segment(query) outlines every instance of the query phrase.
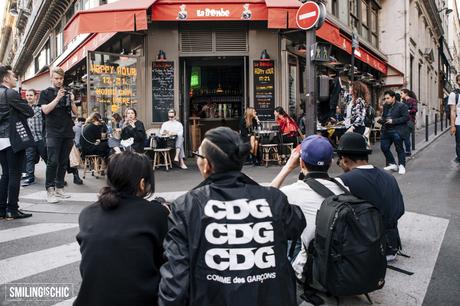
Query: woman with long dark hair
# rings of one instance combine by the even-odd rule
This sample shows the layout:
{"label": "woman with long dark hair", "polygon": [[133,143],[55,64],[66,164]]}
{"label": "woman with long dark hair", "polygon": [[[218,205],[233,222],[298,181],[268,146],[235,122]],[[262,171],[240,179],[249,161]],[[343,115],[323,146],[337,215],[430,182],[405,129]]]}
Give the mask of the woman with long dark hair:
{"label": "woman with long dark hair", "polygon": [[160,305],[195,305],[206,306],[215,305],[292,306],[297,305],[295,292],[296,282],[292,268],[287,258],[287,239],[296,240],[305,228],[305,219],[299,207],[289,204],[286,197],[277,189],[261,186],[241,172],[243,162],[249,153],[250,145],[242,140],[238,133],[227,127],[220,127],[207,131],[196,155],[197,165],[205,181],[173,203],[169,224],[169,231],[164,241],[166,262],[161,269],[162,277],[159,292]]}
{"label": "woman with long dark hair", "polygon": [[141,121],[137,119],[137,113],[134,108],[128,107],[125,112],[125,119],[121,133],[121,140],[127,140],[132,138],[132,143],[131,148],[135,151],[139,153],[144,153],[144,148],[146,136],[144,125]]}
{"label": "woman with long dark hair", "polygon": [[84,156],[89,155],[98,155],[104,158],[108,157],[110,149],[108,145],[107,139],[103,139],[103,134],[107,132],[101,118],[101,115],[98,113],[92,113],[87,119],[85,124],[81,132],[80,141],[80,145],[82,152]]}
{"label": "woman with long dark hair", "polygon": [[346,132],[355,132],[363,135],[365,131],[366,104],[370,101],[370,96],[369,91],[367,87],[363,82],[359,81],[353,81],[351,88],[352,101],[351,116],[351,121],[350,119],[351,127]]}
{"label": "woman with long dark hair", "polygon": [[299,128],[297,124],[285,111],[282,107],[279,106],[274,109],[275,121],[279,124],[280,128],[280,132],[282,136],[282,143],[293,143],[295,148],[297,145],[297,138],[299,135]]}
{"label": "woman with long dark hair", "polygon": [[129,151],[113,155],[110,159],[107,170],[107,186],[101,189],[98,201],[84,209],[81,213],[79,219],[80,231],[77,236],[82,256],[80,267],[82,282],[80,291],[74,305],[78,306],[123,305],[157,305],[157,295],[160,278],[159,270],[163,260],[163,248],[162,243],[167,231],[168,209],[156,201],[149,202],[143,198],[154,193],[154,175],[150,160],[144,155]]}
{"label": "woman with long dark hair", "polygon": [[416,114],[418,110],[417,101],[417,97],[415,93],[411,90],[405,88],[401,90],[401,94],[402,102],[408,106],[409,116],[409,120],[407,124],[408,130],[407,128],[407,133],[403,136],[404,140],[405,149],[405,153],[407,157],[411,156],[411,136],[415,131],[416,118]]}

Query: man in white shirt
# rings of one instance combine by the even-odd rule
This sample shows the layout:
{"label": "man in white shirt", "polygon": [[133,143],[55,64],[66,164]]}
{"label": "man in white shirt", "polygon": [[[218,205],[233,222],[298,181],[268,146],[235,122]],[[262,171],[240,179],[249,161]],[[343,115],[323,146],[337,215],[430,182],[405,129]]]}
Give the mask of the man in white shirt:
{"label": "man in white shirt", "polygon": [[[289,160],[272,182],[271,186],[279,188],[287,176],[300,165],[301,171],[305,178],[314,178],[330,190],[335,194],[341,194],[344,192],[335,183],[329,180],[328,171],[332,162],[333,152],[333,148],[328,139],[318,135],[312,135],[302,141],[300,151],[297,149],[293,151]],[[290,185],[282,187],[280,190],[286,195],[290,204],[299,206],[304,214],[307,224],[301,236],[303,246],[301,251],[294,261],[293,266],[298,278],[301,278],[303,267],[306,261],[306,252],[304,246],[308,246],[311,240],[314,238],[316,226],[316,215],[324,199],[324,198],[311,189],[309,185],[302,180],[298,181]]]}
{"label": "man in white shirt", "polygon": [[[460,164],[460,109],[459,96],[458,89],[449,94],[448,105],[450,108],[450,123],[451,125],[450,132],[453,137],[455,134],[456,146],[456,156],[455,161]],[[456,75],[456,81],[459,87],[460,85],[460,75]]]}
{"label": "man in white shirt", "polygon": [[180,169],[187,169],[187,166],[185,165],[184,158],[185,158],[184,147],[183,126],[180,122],[176,120],[176,113],[174,109],[170,109],[168,112],[168,118],[169,120],[163,123],[160,130],[160,135],[165,136],[176,136],[176,144],[175,142],[176,150],[176,154],[174,160],[175,161],[180,163]]}

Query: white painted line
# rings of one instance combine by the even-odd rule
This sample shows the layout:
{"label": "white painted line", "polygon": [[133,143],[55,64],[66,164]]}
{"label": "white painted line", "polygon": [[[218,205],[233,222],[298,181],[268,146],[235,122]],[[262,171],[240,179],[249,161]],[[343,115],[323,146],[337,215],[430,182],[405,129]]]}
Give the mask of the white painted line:
{"label": "white painted line", "polygon": [[0,243],[18,239],[30,237],[38,235],[50,233],[73,228],[78,227],[78,224],[58,223],[40,223],[42,224],[37,224],[17,227],[0,231]]}
{"label": "white painted line", "polygon": [[75,302],[76,297],[73,297],[73,298],[65,300],[51,306],[69,306],[73,305],[74,300]]}
{"label": "white painted line", "polygon": [[67,265],[81,260],[81,256],[79,250],[79,246],[77,242],[66,244],[56,247],[34,252],[1,260],[0,263],[0,285],[18,280],[40,273]]}
{"label": "white painted line", "polygon": [[[449,221],[446,219],[408,212],[399,220],[399,229],[404,253],[412,257],[407,259],[399,255],[396,260],[390,263],[391,265],[415,273],[410,276],[388,269],[386,274],[385,285],[382,289],[369,294],[372,300],[374,305],[422,305],[430,282],[432,273],[434,269]],[[366,297],[362,296],[341,297],[341,305],[369,305],[365,298]],[[336,299],[323,296],[326,306],[337,304]],[[311,305],[303,302],[300,306]]]}
{"label": "white painted line", "polygon": [[302,20],[314,17],[317,15],[317,12],[315,11],[311,12],[310,12],[303,14],[299,15],[299,20]]}

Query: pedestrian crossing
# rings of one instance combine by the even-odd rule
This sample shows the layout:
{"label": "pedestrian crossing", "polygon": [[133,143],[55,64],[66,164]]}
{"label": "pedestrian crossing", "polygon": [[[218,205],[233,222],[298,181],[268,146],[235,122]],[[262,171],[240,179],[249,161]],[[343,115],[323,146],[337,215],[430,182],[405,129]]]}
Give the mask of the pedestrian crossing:
{"label": "pedestrian crossing", "polygon": [[[0,253],[6,247],[10,248],[14,245],[21,245],[16,255],[8,251],[8,257],[0,256],[0,305],[7,305],[11,304],[6,299],[6,284],[67,283],[73,283],[73,297],[62,301],[57,300],[40,303],[40,305],[55,305],[64,306],[72,304],[79,289],[81,281],[78,268],[81,257],[78,244],[75,239],[79,226],[75,223],[25,223],[19,221],[0,221]],[[370,295],[374,303],[384,305],[421,305],[427,289],[448,224],[448,220],[440,218],[413,213],[406,213],[400,221],[400,229],[404,250],[412,258],[405,258],[399,257],[393,265],[415,273],[411,276],[388,270],[385,287],[381,290]],[[341,304],[352,305],[367,305],[366,301],[358,296],[341,300]],[[44,246],[42,249],[37,250],[27,242],[31,239]],[[336,300],[327,300],[326,305],[336,305]],[[63,235],[67,238],[63,239],[56,238]],[[308,305],[304,303],[300,305]]]}

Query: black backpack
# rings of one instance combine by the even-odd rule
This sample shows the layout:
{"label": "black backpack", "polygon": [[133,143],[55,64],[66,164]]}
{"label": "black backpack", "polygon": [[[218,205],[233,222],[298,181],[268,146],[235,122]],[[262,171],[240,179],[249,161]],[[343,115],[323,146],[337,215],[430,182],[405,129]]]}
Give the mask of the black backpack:
{"label": "black backpack", "polygon": [[371,128],[374,126],[374,122],[376,113],[374,107],[373,109],[372,105],[368,105],[366,108],[364,123],[366,127]]}
{"label": "black backpack", "polygon": [[339,186],[345,193],[337,196],[314,178],[306,178],[305,182],[317,193],[325,198],[316,216],[316,228],[315,237],[308,247],[308,253],[307,262],[304,268],[305,283],[303,298],[308,301],[308,297],[315,294],[315,290],[329,294],[336,297],[365,294],[370,301],[368,293],[380,289],[384,286],[387,266],[385,251],[384,227],[381,215],[377,208],[373,205],[352,195],[343,185],[333,178],[327,178]]}

